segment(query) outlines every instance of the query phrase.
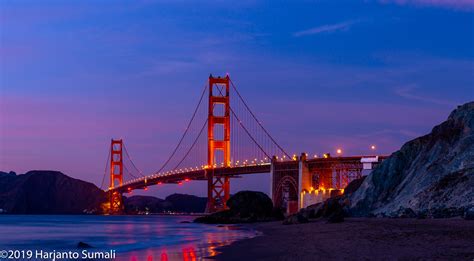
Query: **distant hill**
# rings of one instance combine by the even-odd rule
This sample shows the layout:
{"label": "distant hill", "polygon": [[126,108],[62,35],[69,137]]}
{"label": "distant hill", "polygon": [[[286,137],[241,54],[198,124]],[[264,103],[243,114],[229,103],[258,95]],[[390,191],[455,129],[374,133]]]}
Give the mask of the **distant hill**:
{"label": "distant hill", "polygon": [[173,212],[184,213],[204,213],[207,201],[207,198],[199,197],[191,195],[183,194],[173,194],[163,199],[158,198],[151,196],[144,196],[138,195],[127,198],[124,198],[125,212],[129,214],[133,214],[146,212],[153,213]]}
{"label": "distant hill", "polygon": [[171,203],[172,207],[171,208],[172,211],[181,212],[204,213],[205,211],[206,206],[207,202],[207,198],[203,197],[198,197],[193,195],[181,194],[172,194],[165,198],[166,201]]}
{"label": "distant hill", "polygon": [[474,102],[470,102],[459,107],[451,113],[447,120],[434,128],[431,133],[408,142],[398,151],[394,153],[377,167],[363,182],[359,188],[351,197],[351,214],[358,216],[369,216],[367,215],[398,217],[404,216],[413,217],[443,217],[460,216],[466,210],[474,207]]}
{"label": "distant hill", "polygon": [[24,214],[76,214],[86,212],[100,212],[100,204],[106,200],[106,194],[101,190],[91,183],[69,177],[57,171],[46,171],[34,170],[21,175],[17,175],[13,172],[8,173],[0,172],[0,209],[7,213]]}
{"label": "distant hill", "polygon": [[[19,175],[13,172],[0,172],[0,212],[15,214],[80,214],[85,213],[102,214],[101,204],[107,201],[107,194],[92,183],[72,178],[57,171],[51,171],[35,170]],[[142,196],[138,195],[130,197],[124,196],[125,213],[129,214],[134,214],[142,212],[159,213],[170,211],[184,213],[203,213],[207,202],[206,198],[183,194],[172,194],[165,199],[161,199],[151,196]]]}

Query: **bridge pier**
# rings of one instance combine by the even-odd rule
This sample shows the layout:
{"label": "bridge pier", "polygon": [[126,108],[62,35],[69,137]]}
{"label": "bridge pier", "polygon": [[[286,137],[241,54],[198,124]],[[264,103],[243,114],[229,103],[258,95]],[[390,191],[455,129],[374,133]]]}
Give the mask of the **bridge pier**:
{"label": "bridge pier", "polygon": [[123,197],[121,193],[117,191],[112,191],[108,193],[109,199],[109,213],[110,215],[117,214],[121,214],[124,212],[124,208]]}
{"label": "bridge pier", "polygon": [[379,162],[378,156],[374,158],[354,157],[329,157],[312,159],[308,159],[304,152],[300,156],[292,161],[280,161],[275,157],[272,158],[270,170],[271,184],[270,193],[274,206],[286,209],[287,214],[292,214],[307,206],[324,201],[328,198],[341,194],[345,186],[354,179],[361,177],[362,169],[368,167],[366,162],[371,162],[371,167]]}

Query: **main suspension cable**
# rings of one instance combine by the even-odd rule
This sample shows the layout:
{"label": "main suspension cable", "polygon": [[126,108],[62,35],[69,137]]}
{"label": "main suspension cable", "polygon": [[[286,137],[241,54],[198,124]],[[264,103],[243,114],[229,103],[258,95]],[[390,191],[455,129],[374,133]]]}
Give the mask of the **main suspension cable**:
{"label": "main suspension cable", "polygon": [[250,113],[255,120],[265,133],[271,140],[287,157],[291,158],[287,152],[282,148],[270,134],[257,118],[253,112],[252,112],[247,104],[235,86],[232,80],[229,78],[231,84],[233,88],[244,105]]}
{"label": "main suspension cable", "polygon": [[181,137],[178,143],[171,154],[159,170],[154,173],[160,173],[167,165],[171,160],[179,148],[184,139],[187,134],[190,127],[193,121],[202,102],[204,96],[207,89],[207,84],[205,85],[198,103],[188,124],[185,131]]}
{"label": "main suspension cable", "polygon": [[108,152],[108,154],[105,167],[104,173],[100,188],[102,189],[105,181],[105,178],[107,174],[107,170],[109,163],[111,151],[111,147],[110,145]]}
{"label": "main suspension cable", "polygon": [[123,147],[128,158],[132,164],[132,165],[143,178],[144,176],[144,174],[143,176],[142,171],[137,168],[129,154],[126,148],[125,143],[123,143]]}

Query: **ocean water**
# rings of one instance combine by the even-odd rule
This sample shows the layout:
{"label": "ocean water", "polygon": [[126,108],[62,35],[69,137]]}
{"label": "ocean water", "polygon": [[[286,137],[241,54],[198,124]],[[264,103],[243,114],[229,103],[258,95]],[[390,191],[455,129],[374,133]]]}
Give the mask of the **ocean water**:
{"label": "ocean water", "polygon": [[[93,258],[107,260],[106,253],[115,253],[115,260],[191,260],[197,260],[216,255],[215,248],[241,239],[254,237],[258,234],[253,230],[238,226],[222,226],[188,223],[196,217],[186,216],[160,216],[156,215],[132,216],[105,216],[45,215],[0,215],[0,261],[7,253],[8,257],[4,260],[38,260],[59,260],[80,260],[88,254],[99,252]],[[84,253],[76,246],[81,241],[93,246]],[[69,251],[77,253],[79,257],[70,255]]]}

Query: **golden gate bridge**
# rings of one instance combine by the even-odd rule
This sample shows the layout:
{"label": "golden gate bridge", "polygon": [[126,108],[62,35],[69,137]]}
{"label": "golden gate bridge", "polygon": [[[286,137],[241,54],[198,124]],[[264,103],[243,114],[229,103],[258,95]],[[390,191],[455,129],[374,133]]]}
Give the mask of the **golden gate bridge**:
{"label": "golden gate bridge", "polygon": [[[123,212],[122,195],[138,189],[146,190],[151,186],[163,184],[179,184],[193,180],[207,181],[208,202],[205,212],[215,212],[226,208],[226,203],[230,196],[230,179],[240,177],[247,174],[267,173],[271,174],[270,194],[275,206],[286,208],[288,213],[292,213],[305,206],[321,201],[342,191],[349,182],[362,176],[362,170],[371,168],[385,158],[384,156],[367,156],[333,157],[329,154],[310,157],[305,153],[290,156],[285,150],[267,130],[249,107],[228,75],[224,77],[215,77],[211,75],[203,88],[200,98],[186,127],[176,146],[158,170],[148,175],[144,175],[132,160],[123,141],[112,139],[101,188],[104,186],[106,176],[109,175],[109,185],[106,191],[109,195],[108,210],[110,214]],[[208,96],[208,106],[203,105],[206,92]],[[207,126],[207,135],[204,133]]]}

